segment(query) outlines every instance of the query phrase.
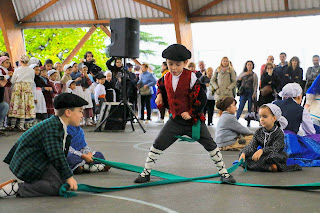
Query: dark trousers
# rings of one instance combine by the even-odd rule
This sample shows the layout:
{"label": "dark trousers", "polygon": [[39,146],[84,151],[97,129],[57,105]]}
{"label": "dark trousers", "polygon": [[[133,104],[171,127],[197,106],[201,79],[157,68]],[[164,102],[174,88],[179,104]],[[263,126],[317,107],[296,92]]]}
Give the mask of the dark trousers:
{"label": "dark trousers", "polygon": [[[170,118],[166,124],[164,126],[155,140],[154,144],[153,145],[155,148],[163,151],[173,144],[177,139],[175,136],[178,136],[187,135],[192,138],[192,124],[190,124],[190,121],[186,121],[180,116],[178,116],[174,119]],[[215,149],[217,146],[213,139],[204,122],[201,122],[200,133],[200,138],[198,141],[207,151],[211,151]]]}
{"label": "dark trousers", "polygon": [[206,105],[204,109],[204,113],[205,115],[208,111],[208,125],[212,123],[213,115],[214,114],[215,100],[207,100],[207,101]]}
{"label": "dark trousers", "polygon": [[163,119],[164,119],[165,115],[165,108],[163,107],[159,109],[160,114],[160,118]]}
{"label": "dark trousers", "polygon": [[143,96],[141,94],[141,119],[144,120],[144,108],[146,105],[147,113],[147,120],[151,120],[151,96],[153,95],[149,95]]}
{"label": "dark trousers", "polygon": [[243,94],[243,95],[240,96],[240,100],[239,109],[237,111],[237,116],[236,114],[237,119],[239,119],[241,115],[244,108],[246,102],[248,101],[248,113],[252,112],[251,111],[252,103],[252,99],[253,91],[251,90],[245,90]]}
{"label": "dark trousers", "polygon": [[60,177],[58,172],[51,164],[44,173],[42,177],[38,180],[32,183],[26,183],[28,182],[20,183],[19,184],[19,189],[17,197],[25,198],[28,197],[34,197],[53,196],[57,196],[59,195],[59,191],[64,182]]}

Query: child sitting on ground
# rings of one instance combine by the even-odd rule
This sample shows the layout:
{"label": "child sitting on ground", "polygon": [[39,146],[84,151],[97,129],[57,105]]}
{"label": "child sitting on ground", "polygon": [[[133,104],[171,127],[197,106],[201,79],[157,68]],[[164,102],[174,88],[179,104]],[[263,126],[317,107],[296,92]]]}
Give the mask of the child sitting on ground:
{"label": "child sitting on ground", "polygon": [[66,131],[68,125],[79,126],[81,120],[83,116],[83,106],[88,104],[85,100],[75,95],[66,93],[62,93],[54,99],[54,106],[56,111],[56,115],[49,118],[36,125],[22,135],[9,152],[3,161],[8,164],[11,171],[17,178],[23,181],[18,183],[16,179],[10,180],[4,183],[0,184],[0,198],[10,196],[27,197],[58,196],[60,188],[64,183],[69,184],[71,190],[77,190],[77,183],[69,166],[66,157],[71,140]]}
{"label": "child sitting on ground", "polygon": [[101,159],[105,159],[102,153],[100,152],[93,151],[86,143],[83,129],[79,126],[68,126],[67,130],[68,134],[68,135],[72,136],[71,144],[70,145],[69,152],[67,156],[67,161],[70,167],[74,174],[80,174],[84,172],[94,172],[107,171],[111,168],[110,167],[103,164],[94,162],[92,158],[93,157],[99,158]]}
{"label": "child sitting on ground", "polygon": [[[247,145],[248,145],[252,138],[253,132],[239,123],[234,114],[235,114],[237,109],[236,104],[236,100],[232,97],[224,97],[218,101],[216,105],[218,109],[222,111],[222,115],[219,119],[215,135],[216,135],[216,142],[221,151],[222,150],[227,151],[227,150],[234,151],[239,151],[243,149]],[[243,135],[247,135],[244,139]]]}
{"label": "child sitting on ground", "polygon": [[310,114],[307,110],[300,105],[302,101],[302,89],[299,83],[289,83],[285,85],[279,95],[283,100],[276,101],[273,103],[280,107],[283,115],[287,120],[288,124],[284,131],[287,134],[297,134],[301,126],[306,135],[311,135],[316,133]]}
{"label": "child sitting on ground", "polygon": [[281,109],[277,105],[273,104],[265,104],[260,107],[259,112],[261,128],[256,131],[254,135],[253,140],[240,152],[240,156],[239,161],[243,158],[246,162],[248,171],[249,170],[266,172],[264,171],[270,171],[274,172],[281,171],[283,172],[288,171],[295,171],[303,169],[298,164],[292,165],[287,165],[288,154],[283,151],[285,146],[283,129],[287,127],[288,121],[282,116]]}

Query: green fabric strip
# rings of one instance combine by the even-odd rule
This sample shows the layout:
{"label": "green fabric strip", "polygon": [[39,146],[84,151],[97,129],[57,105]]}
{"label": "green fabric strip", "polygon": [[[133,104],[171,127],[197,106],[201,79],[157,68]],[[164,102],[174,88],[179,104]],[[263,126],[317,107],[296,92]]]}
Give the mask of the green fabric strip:
{"label": "green fabric strip", "polygon": [[[98,193],[115,191],[145,187],[152,186],[169,184],[186,182],[191,181],[196,182],[221,184],[221,181],[205,180],[210,178],[219,177],[218,173],[212,175],[189,178],[184,177],[162,172],[156,170],[152,170],[151,175],[166,179],[164,180],[133,185],[116,187],[100,187],[83,184],[78,184],[78,191]],[[243,183],[235,183],[234,185],[240,186],[259,187],[280,189],[303,190],[315,190],[320,189],[320,183],[313,183],[297,185],[282,186],[278,185],[266,185]],[[96,158],[92,158],[96,161],[115,168],[123,170],[130,171],[138,173],[142,172],[143,168],[138,166],[122,163],[109,161]],[[72,191],[68,191],[68,184],[64,184],[60,189],[60,196],[66,197],[72,197],[78,195]],[[230,173],[234,172],[240,165],[244,165],[243,160],[241,161],[226,170]]]}
{"label": "green fabric strip", "polygon": [[201,124],[201,120],[200,122],[199,118],[196,124],[193,124],[192,129],[192,138],[187,137],[183,136],[177,136],[175,137],[179,139],[179,142],[195,142],[199,140],[200,138]]}

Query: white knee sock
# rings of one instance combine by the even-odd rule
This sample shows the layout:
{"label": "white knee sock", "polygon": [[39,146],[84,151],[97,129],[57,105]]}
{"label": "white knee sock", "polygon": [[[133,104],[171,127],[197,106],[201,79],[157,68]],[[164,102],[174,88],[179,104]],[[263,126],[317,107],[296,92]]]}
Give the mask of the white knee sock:
{"label": "white knee sock", "polygon": [[223,161],[222,153],[220,152],[219,148],[218,148],[214,149],[215,150],[209,152],[210,157],[214,162],[215,163],[220,175],[227,178],[230,176],[227,171],[225,167],[225,165]]}
{"label": "white knee sock", "polygon": [[150,175],[152,169],[155,164],[155,161],[159,158],[162,153],[162,151],[157,149],[152,146],[151,145],[150,152],[148,154],[146,161],[144,170],[143,171],[140,175],[140,176],[145,177],[146,175]]}
{"label": "white knee sock", "polygon": [[13,196],[17,194],[19,189],[18,183],[15,179],[15,181],[9,182],[9,183],[5,185],[0,188],[0,198],[3,198],[9,196]]}

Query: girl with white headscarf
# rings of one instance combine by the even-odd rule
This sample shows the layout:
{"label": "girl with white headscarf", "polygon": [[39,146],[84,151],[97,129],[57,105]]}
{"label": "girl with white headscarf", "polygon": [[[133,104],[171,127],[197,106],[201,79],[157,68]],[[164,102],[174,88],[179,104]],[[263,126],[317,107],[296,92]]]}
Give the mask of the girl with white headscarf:
{"label": "girl with white headscarf", "polygon": [[287,162],[288,154],[283,151],[285,146],[283,129],[287,126],[288,123],[286,119],[282,116],[280,108],[274,104],[266,104],[261,106],[259,110],[260,120],[262,127],[255,132],[253,139],[240,153],[240,159],[244,159],[247,164],[248,170],[259,171],[265,172],[270,171],[274,172],[279,171],[285,172],[286,171],[292,171],[301,170],[301,166],[297,165],[298,164],[288,166],[286,162]]}

